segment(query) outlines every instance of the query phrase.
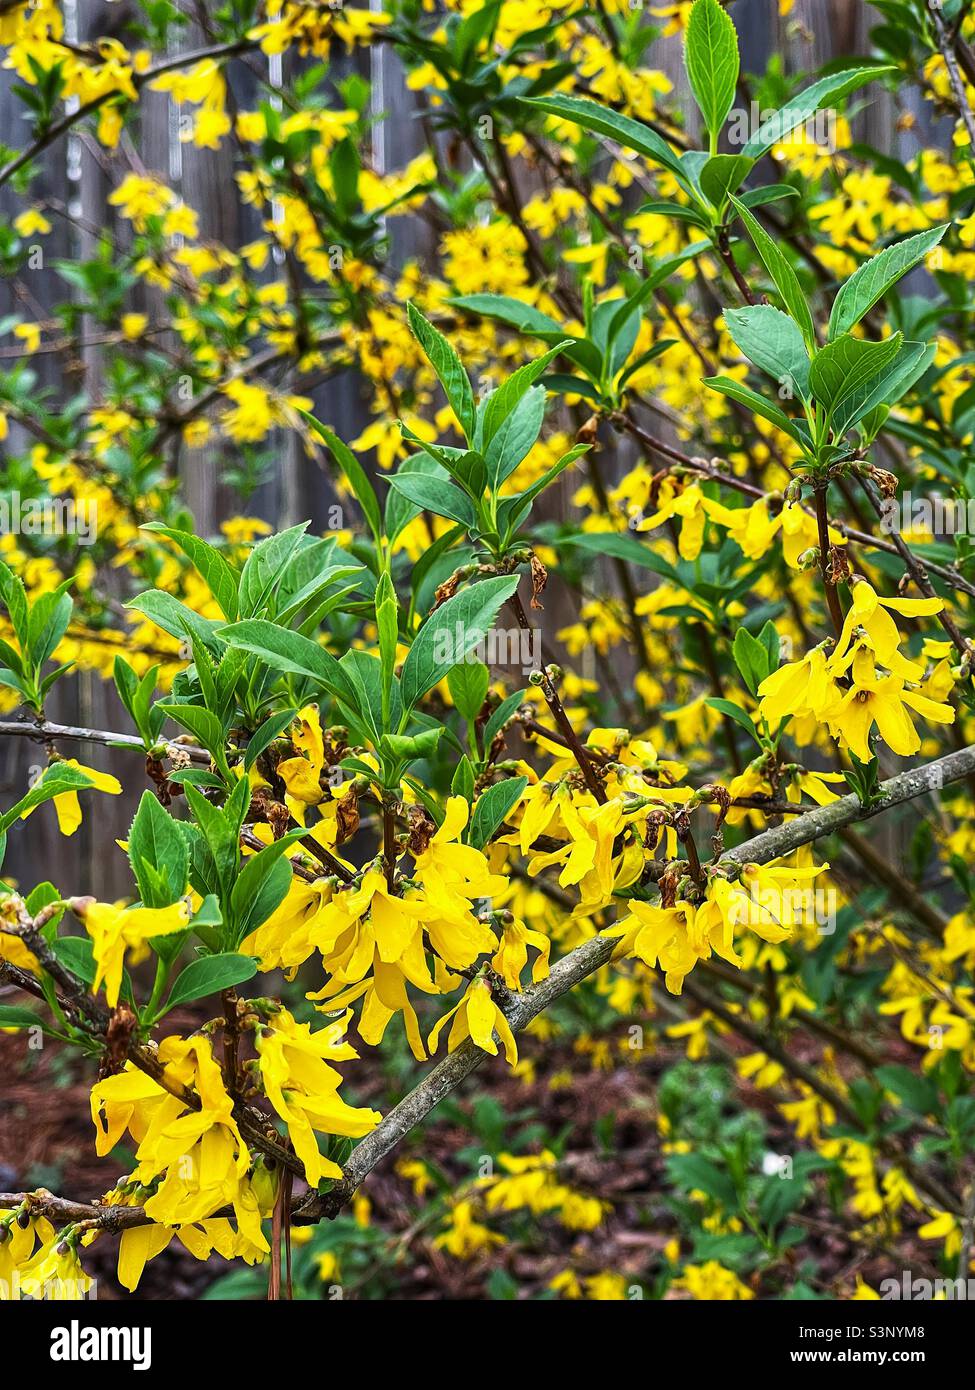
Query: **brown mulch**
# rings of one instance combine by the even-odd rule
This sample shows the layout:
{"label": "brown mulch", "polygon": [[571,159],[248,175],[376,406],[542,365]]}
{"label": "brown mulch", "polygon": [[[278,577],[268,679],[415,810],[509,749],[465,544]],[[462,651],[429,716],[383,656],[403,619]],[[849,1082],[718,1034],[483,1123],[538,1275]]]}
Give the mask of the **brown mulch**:
{"label": "brown mulch", "polygon": [[[656,1077],[683,1054],[677,1044],[631,1065],[595,1071],[568,1047],[526,1040],[522,1053],[535,1060],[539,1075],[528,1085],[499,1062],[487,1061],[461,1095],[465,1109],[477,1095],[490,1095],[509,1116],[527,1110],[549,1135],[565,1134],[565,1173],[572,1185],[610,1202],[612,1211],[596,1232],[565,1231],[553,1219],[532,1227],[530,1238],[469,1261],[457,1261],[432,1245],[437,1228],[422,1221],[422,1206],[395,1172],[391,1156],[371,1176],[366,1188],[375,1221],[398,1254],[394,1296],[398,1299],[484,1298],[491,1269],[504,1267],[522,1289],[543,1290],[552,1277],[569,1267],[584,1275],[607,1269],[634,1281],[645,1279],[677,1227],[666,1203],[665,1160],[656,1126]],[[96,1199],[126,1170],[121,1163],[95,1156],[89,1108],[91,1066],[51,1041],[32,1053],[23,1034],[0,1034],[0,1190],[29,1190],[40,1185],[82,1201]],[[870,1255],[838,1233],[838,1220],[824,1204],[822,1211],[805,1208],[808,1236],[795,1257],[815,1260],[821,1285],[851,1289],[858,1271],[871,1286],[910,1263],[920,1273],[931,1250],[902,1236],[898,1243],[902,1256]],[[175,1242],[147,1267],[136,1297],[140,1299],[193,1299],[230,1266],[216,1258],[202,1265]],[[455,1155],[476,1143],[470,1130],[445,1118],[401,1151],[431,1160],[460,1181],[469,1176]],[[780,1152],[794,1152],[796,1141],[768,1095],[743,1082],[739,1100],[762,1114],[769,1127],[769,1146]],[[99,1281],[99,1298],[130,1298],[115,1282],[115,1241],[100,1240],[86,1253],[85,1265]],[[356,1074],[356,1101],[385,1105],[383,1074],[379,1066]],[[612,1139],[608,1153],[594,1147],[594,1125],[611,1115]],[[572,1088],[551,1087],[552,1076],[572,1070]],[[186,1032],[201,1022],[200,1018],[172,1018]]]}

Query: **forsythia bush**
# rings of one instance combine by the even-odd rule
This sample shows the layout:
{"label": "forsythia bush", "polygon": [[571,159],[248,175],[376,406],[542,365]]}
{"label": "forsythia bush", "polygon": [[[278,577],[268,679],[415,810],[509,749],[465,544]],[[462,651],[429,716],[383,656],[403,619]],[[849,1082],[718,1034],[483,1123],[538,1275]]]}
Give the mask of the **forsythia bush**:
{"label": "forsythia bush", "polygon": [[[0,390],[4,498],[98,521],[87,546],[70,527],[5,527],[0,543],[0,733],[46,750],[45,771],[0,814],[6,877],[0,902],[0,1028],[45,1037],[87,1058],[96,1153],[128,1153],[130,1171],[102,1197],[41,1189],[0,1194],[0,1278],[7,1296],[85,1293],[89,1252],[117,1240],[119,1282],[130,1291],[169,1244],[258,1266],[276,1297],[291,1239],[327,1285],[369,1265],[368,1175],[386,1154],[430,1212],[439,1259],[477,1260],[503,1244],[514,1212],[592,1233],[611,1212],[597,1181],[577,1181],[555,1137],[497,1144],[498,1164],[453,1187],[409,1135],[489,1055],[529,1080],[544,1049],[567,1030],[595,1068],[642,1067],[683,1039],[694,1067],[643,1073],[643,1121],[667,1159],[661,1238],[639,1273],[563,1265],[546,1291],[556,1297],[877,1297],[862,1277],[823,1289],[805,1242],[823,1210],[855,1252],[896,1251],[947,1278],[970,1273],[975,1186],[972,641],[973,353],[970,286],[975,265],[975,18],[954,1],[878,0],[869,53],[806,75],[741,73],[734,5],[392,0],[385,11],[283,0],[215,5],[194,48],[174,6],[145,0],[113,35],[80,41],[50,0],[3,5],[0,41],[25,119],[25,145],[0,150],[0,178],[20,210],[0,223],[1,271],[14,283],[59,216],[37,184],[45,153],[81,133],[103,159],[125,243],[92,232],[84,255],[57,264],[68,289],[50,319],[5,318]],[[44,816],[68,836],[123,786],[85,760],[92,744],[117,748],[142,796],[124,843],[132,890],[118,903],[61,881],[23,884],[15,856]],[[219,245],[162,176],[125,157],[149,94],[172,103],[185,144],[231,154],[239,193],[262,230],[248,245]],[[320,536],[307,523],[272,532],[245,504],[288,433],[335,481],[346,525]],[[427,146],[403,168],[377,166],[384,113],[344,58],[384,48],[417,96]],[[242,512],[205,540],[181,499],[179,460],[221,445]],[[911,85],[925,100],[938,145],[902,103],[898,126],[920,136],[904,161],[855,137],[864,110]],[[58,726],[49,705],[80,669],[114,681],[119,718],[107,730]],[[371,423],[346,441],[314,411],[312,384],[341,369],[365,383]],[[40,353],[76,352],[83,334],[99,338],[104,364],[90,392],[39,384]],[[375,1109],[373,1049],[394,1055],[401,1103]],[[402,218],[429,228],[430,257],[394,258],[390,243]],[[690,100],[681,102],[655,55],[679,32]],[[766,1163],[768,1117],[795,1139],[786,1172]],[[717,1096],[710,1058],[729,1059],[738,1090]],[[233,95],[233,71],[258,73],[249,107]],[[574,620],[546,625],[545,609],[569,602]]]}

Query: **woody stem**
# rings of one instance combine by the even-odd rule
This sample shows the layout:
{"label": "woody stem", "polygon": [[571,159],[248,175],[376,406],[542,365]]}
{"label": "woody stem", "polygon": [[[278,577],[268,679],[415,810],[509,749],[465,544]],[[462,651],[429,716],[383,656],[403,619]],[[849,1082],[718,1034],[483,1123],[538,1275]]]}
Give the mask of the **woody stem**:
{"label": "woody stem", "polygon": [[[541,689],[555,721],[575,759],[581,771],[587,787],[599,804],[606,803],[606,794],[595,773],[586,751],[567,716],[555,686],[544,668],[541,673]],[[533,630],[517,591],[509,600],[509,604],[522,630],[531,634]]]}
{"label": "woody stem", "polygon": [[830,571],[830,555],[829,524],[827,506],[827,483],[823,481],[816,484],[814,491],[819,548],[819,564],[824,587],[826,601],[837,638],[842,633],[844,618],[834,579]]}
{"label": "woody stem", "polygon": [[388,891],[393,892],[395,881],[396,847],[395,835],[396,831],[395,802],[384,795],[382,806],[383,840],[383,850],[382,854],[384,871]]}

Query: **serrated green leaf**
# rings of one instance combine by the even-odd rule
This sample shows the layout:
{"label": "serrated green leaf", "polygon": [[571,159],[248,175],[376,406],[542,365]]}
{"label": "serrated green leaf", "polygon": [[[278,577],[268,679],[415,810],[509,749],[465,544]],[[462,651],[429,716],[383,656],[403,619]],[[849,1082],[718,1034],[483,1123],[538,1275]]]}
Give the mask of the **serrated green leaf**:
{"label": "serrated green leaf", "polygon": [[402,668],[401,687],[404,707],[410,709],[485,637],[501,606],[517,589],[519,578],[515,575],[486,579],[455,595],[430,615],[417,634]]}
{"label": "serrated green leaf", "polygon": [[815,82],[791,99],[788,104],[770,116],[744,146],[742,153],[754,159],[759,158],[823,106],[838,101],[872,81],[897,71],[892,65],[879,65],[867,68],[847,69],[827,76]]}
{"label": "serrated green leaf", "polygon": [[814,350],[816,343],[815,328],[811,312],[795,271],[785,255],[741,200],[732,197],[731,202],[737,211],[782,299],[787,311],[796,322],[809,349]]}
{"label": "serrated green leaf", "polygon": [[455,707],[465,720],[473,721],[481,710],[490,683],[490,672],[485,664],[477,660],[466,660],[454,666],[447,674],[448,687]]}
{"label": "serrated green leaf", "polygon": [[238,597],[239,577],[219,551],[197,536],[157,523],[150,523],[140,528],[169,538],[181,549],[200,574],[228,621],[234,621],[238,615]]}
{"label": "serrated green leaf", "polygon": [[409,303],[406,308],[410,326],[436,373],[451,407],[468,442],[473,443],[476,416],[474,396],[468,376],[454,348],[442,334],[427,320],[413,304]]}
{"label": "serrated green leaf", "polygon": [[731,337],[746,357],[770,376],[781,386],[786,385],[806,399],[809,393],[810,360],[800,328],[792,318],[770,305],[755,305],[724,311],[725,322]]}
{"label": "serrated green leaf", "polygon": [[688,78],[706,127],[714,141],[722,128],[734,101],[740,66],[737,37],[733,22],[717,0],[695,0],[688,19],[684,55]]}
{"label": "serrated green leaf", "polygon": [[860,266],[841,287],[833,303],[829,324],[829,338],[834,339],[850,330],[907,273],[921,262],[927,254],[939,244],[948,228],[948,223],[910,237],[886,249]]}

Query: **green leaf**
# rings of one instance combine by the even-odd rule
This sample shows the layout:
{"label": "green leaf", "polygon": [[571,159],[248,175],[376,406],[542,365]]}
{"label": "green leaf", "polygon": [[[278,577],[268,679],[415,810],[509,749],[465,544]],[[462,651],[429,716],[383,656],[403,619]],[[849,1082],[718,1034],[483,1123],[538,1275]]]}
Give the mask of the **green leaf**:
{"label": "green leaf", "polygon": [[747,407],[754,413],[765,419],[797,440],[801,440],[796,423],[789,418],[779,407],[744,384],[733,379],[721,376],[702,379],[704,385]]}
{"label": "green leaf", "polygon": [[220,636],[232,646],[239,647],[263,659],[272,670],[282,671],[307,677],[351,702],[354,697],[347,677],[336,660],[315,641],[263,619],[251,619],[220,629]]}
{"label": "green leaf", "polygon": [[709,159],[701,170],[700,179],[701,189],[717,213],[720,213],[729,197],[741,184],[753,166],[754,161],[743,155],[719,154]]}
{"label": "green leaf", "polygon": [[188,634],[205,645],[213,647],[215,625],[198,614],[173,596],[161,590],[148,590],[125,603],[125,607],[140,612],[157,626],[180,642],[186,642]]}
{"label": "green leaf", "polygon": [[27,794],[0,816],[0,835],[5,834],[26,812],[51,799],[66,792],[93,788],[93,782],[84,773],[63,763],[56,763],[49,766]]}
{"label": "green leaf", "polygon": [[412,303],[407,303],[407,311],[410,327],[439,378],[448,401],[468,442],[473,443],[476,415],[474,396],[468,376],[455,350],[447,340],[420,312]]}
{"label": "green leaf", "polygon": [[738,629],[733,644],[733,655],[737,667],[752,695],[757,695],[759,685],[763,682],[775,667],[771,662],[768,648],[743,627]]}
{"label": "green leaf", "polygon": [[176,902],[187,891],[188,853],[186,841],[173,819],[163,808],[154,794],[147,790],[143,795],[128,835],[128,853],[143,904],[150,908],[164,908]]}
{"label": "green leaf", "polygon": [[469,842],[474,848],[483,849],[520,799],[528,783],[527,777],[521,776],[497,783],[486,789],[478,799],[473,812],[469,834]]}
{"label": "green leaf", "polygon": [[[842,434],[854,424],[864,420],[879,406],[890,406],[897,402],[929,368],[937,352],[936,344],[904,342],[892,364],[861,387],[845,396],[840,403],[833,420],[833,428]],[[880,424],[887,420],[885,412]]]}
{"label": "green leaf", "polygon": [[349,137],[338,143],[333,150],[329,163],[336,205],[341,216],[348,217],[353,213],[357,205],[360,168],[359,156],[355,141]]}
{"label": "green leaf", "polygon": [[32,603],[28,621],[28,648],[31,662],[39,669],[49,659],[66,631],[72,615],[73,605],[70,595],[63,591],[64,585],[56,590],[46,593]]}
{"label": "green leaf", "polygon": [[506,542],[512,537],[529,513],[534,499],[548,487],[571,465],[589,449],[589,444],[576,444],[525,491],[512,497],[506,497],[498,507],[498,521]]}
{"label": "green leaf", "polygon": [[900,278],[920,263],[940,242],[948,228],[948,223],[910,237],[886,249],[860,266],[839,290],[833,303],[829,324],[829,338],[833,339],[850,330],[881,299]]}
{"label": "green leaf", "polygon": [[447,674],[448,687],[455,707],[465,720],[473,721],[481,710],[490,682],[490,674],[487,666],[480,661],[468,659],[457,664]]}
{"label": "green leaf", "polygon": [[225,953],[199,958],[191,963],[180,973],[167,1000],[164,1013],[181,1004],[213,995],[250,979],[257,973],[257,964],[251,957],[235,953]]}
{"label": "green leaf", "polygon": [[234,621],[238,615],[238,597],[239,577],[219,551],[197,536],[157,523],[148,523],[140,529],[165,536],[173,541],[189,559],[204,580],[228,621]]}
{"label": "green leaf", "polygon": [[650,349],[649,349],[638,357],[629,361],[621,375],[617,384],[620,389],[638,373],[658,357],[677,344],[678,339],[659,339]]}
{"label": "green leaf", "polygon": [[612,139],[622,146],[641,154],[670,171],[678,180],[682,187],[687,187],[687,177],[678,157],[667,143],[649,127],[635,120],[587,99],[561,95],[552,95],[539,98],[523,99],[524,104],[580,126],[586,130]]}
{"label": "green leaf", "polygon": [[485,450],[491,443],[501,426],[510,416],[525,395],[545,369],[563,349],[571,344],[571,339],[566,339],[535,360],[519,368],[485,399],[481,421],[480,447]]}
{"label": "green leaf", "polygon": [[892,65],[877,65],[872,67],[847,69],[822,78],[791,99],[787,105],[774,113],[747,142],[742,152],[753,159],[759,158],[821,107],[838,101],[872,81],[898,71]]}
{"label": "green leaf", "polygon": [[874,1069],[873,1074],[875,1078],[885,1089],[893,1094],[912,1111],[921,1116],[937,1115],[941,1112],[937,1088],[926,1078],[901,1065],[882,1065]]}
{"label": "green leaf", "polygon": [[377,586],[375,597],[375,607],[381,663],[383,729],[389,730],[390,695],[394,676],[398,639],[399,613],[397,600],[390,575],[385,569]]}
{"label": "green leaf", "polygon": [[525,699],[525,691],[518,691],[505,698],[493,712],[484,727],[483,736],[484,747],[489,749],[494,738],[504,725],[514,714]]}
{"label": "green leaf", "polygon": [[474,529],[478,523],[472,502],[457,486],[444,477],[438,478],[404,469],[390,476],[388,480],[392,489],[422,509],[435,515],[455,520],[469,529]]}
{"label": "green leaf", "polygon": [[488,0],[481,7],[469,13],[457,27],[454,37],[454,42],[458,59],[462,70],[467,71],[469,63],[484,42],[492,37],[497,26],[503,0]]}
{"label": "green leaf", "polygon": [[713,708],[732,719],[744,729],[756,743],[760,742],[752,719],[742,707],[727,699],[715,697],[708,697],[705,702],[708,707]]}
{"label": "green leaf", "polygon": [[[212,894],[206,896],[201,903],[199,908],[193,915],[190,921],[190,927],[203,926],[218,926],[222,924],[223,918],[218,898]],[[161,943],[169,938],[158,938]]]}
{"label": "green leaf", "polygon": [[763,263],[778,291],[788,312],[797,323],[808,348],[812,351],[816,345],[815,327],[809,306],[795,271],[787,258],[758,221],[741,201],[732,196],[731,201],[742,220],[754,244]]}
{"label": "green leaf", "polygon": [[[194,884],[203,896],[219,887],[229,892],[229,887],[236,875],[240,857],[239,836],[240,827],[235,818],[203,796],[194,785],[183,782],[188,806],[200,828],[201,835],[193,853],[192,868],[196,871],[204,862],[208,868],[205,891]],[[246,779],[241,779],[241,784],[246,787]],[[228,807],[232,801],[228,797]]]}
{"label": "green leaf", "polygon": [[13,1029],[19,1030],[40,1027],[46,1034],[50,1031],[41,1018],[28,1008],[8,1005],[0,1005],[0,1030]]}
{"label": "green leaf", "polygon": [[672,256],[667,257],[649,267],[646,277],[635,292],[619,302],[619,307],[614,307],[617,301],[606,301],[597,311],[597,316],[606,311],[609,316],[603,346],[607,353],[629,323],[631,329],[630,340],[621,354],[618,348],[609,364],[611,375],[618,371],[629,356],[638,333],[639,323],[630,322],[655,290],[667,281],[674,271],[709,247],[709,241],[700,240],[691,244]]}
{"label": "green leaf", "polygon": [[695,0],[688,19],[684,56],[688,79],[708,131],[714,141],[722,128],[734,101],[740,66],[737,37],[734,24],[717,0]]}
{"label": "green leaf", "polygon": [[568,543],[602,556],[611,556],[642,567],[647,568],[681,586],[682,582],[679,572],[667,560],[660,556],[648,545],[629,534],[583,532],[566,538],[562,543]]}
{"label": "green leaf", "polygon": [[512,327],[533,336],[546,333],[557,334],[562,331],[558,322],[535,308],[512,297],[496,294],[478,293],[470,295],[454,297],[447,301],[448,305],[473,313],[496,319]]}
{"label": "green leaf", "polygon": [[390,754],[395,759],[413,760],[432,756],[436,751],[440,739],[445,731],[443,727],[438,727],[424,730],[416,735],[402,735],[394,734],[384,735],[379,742],[381,750]]}
{"label": "green leaf", "polygon": [[141,679],[122,655],[116,655],[113,670],[115,684],[120,698],[147,746],[154,743],[163,719],[152,715],[152,701],[159,664],[153,665]]}
{"label": "green leaf", "polygon": [[9,568],[6,564],[0,561],[0,597],[7,608],[14,631],[22,648],[26,651],[28,629],[29,607],[23,582]]}
{"label": "green leaf", "polygon": [[787,199],[800,197],[798,189],[788,184],[776,184],[748,190],[742,194],[740,202],[751,209]]}
{"label": "green leaf", "polygon": [[518,576],[493,577],[478,583],[451,598],[430,615],[419,631],[409,651],[401,673],[401,687],[404,706],[409,710],[485,637],[501,606],[518,588]]}
{"label": "green leaf", "polygon": [[245,771],[249,771],[273,740],[283,733],[289,726],[297,715],[297,709],[288,708],[269,717],[255,732],[248,742],[244,755],[243,764]]}
{"label": "green leaf", "polygon": [[349,447],[329,428],[324,425],[308,412],[299,409],[299,413],[326,443],[333,457],[344,475],[361,507],[374,539],[378,546],[383,531],[379,500],[374,489],[361,465]]}
{"label": "green leaf", "polygon": [[462,796],[469,804],[473,803],[475,783],[475,773],[469,757],[465,754],[459,761],[451,781],[451,794]]}
{"label": "green leaf", "polygon": [[278,533],[266,537],[251,549],[241,573],[239,595],[239,614],[242,619],[257,617],[269,605],[272,595],[281,583],[304,540],[309,522],[304,522]]}
{"label": "green leaf", "polygon": [[666,1166],[671,1179],[684,1191],[699,1189],[718,1202],[728,1212],[737,1212],[739,1203],[734,1184],[729,1174],[701,1154],[694,1153],[672,1155],[667,1159]]}
{"label": "green leaf", "polygon": [[815,355],[809,375],[809,384],[815,399],[824,405],[829,415],[845,397],[863,386],[891,364],[901,349],[902,335],[897,333],[879,342],[856,339],[846,333],[829,343]]}
{"label": "green leaf", "polygon": [[551,373],[546,375],[543,381],[544,388],[553,394],[567,396],[580,396],[598,405],[602,402],[601,392],[592,382],[583,377],[562,373]]}
{"label": "green leaf", "polygon": [[769,673],[777,669],[779,662],[781,645],[778,633],[773,622],[769,619],[764,624],[758,635],[758,639],[765,649],[768,657],[768,669]]}
{"label": "green leaf", "polygon": [[[262,865],[259,872],[255,866],[258,859],[284,844],[283,839],[247,860],[231,894],[231,910],[236,930],[235,940],[238,944],[270,917],[287,895],[292,881],[292,868],[289,859],[279,856]],[[289,843],[296,837],[292,835],[285,838]]]}
{"label": "green leaf", "polygon": [[725,311],[724,318],[731,337],[746,356],[781,385],[788,385],[804,397],[808,397],[810,364],[809,357],[800,329],[792,318],[770,305],[756,305]]}
{"label": "green leaf", "polygon": [[484,451],[487,468],[487,479],[493,490],[508,478],[526,457],[538,439],[544,419],[546,404],[546,388],[544,384],[530,387],[514,409],[501,425]]}
{"label": "green leaf", "polygon": [[217,716],[211,711],[197,705],[161,702],[159,706],[168,716],[188,730],[211,756],[219,771],[226,777],[230,776],[226,758],[224,728]]}

